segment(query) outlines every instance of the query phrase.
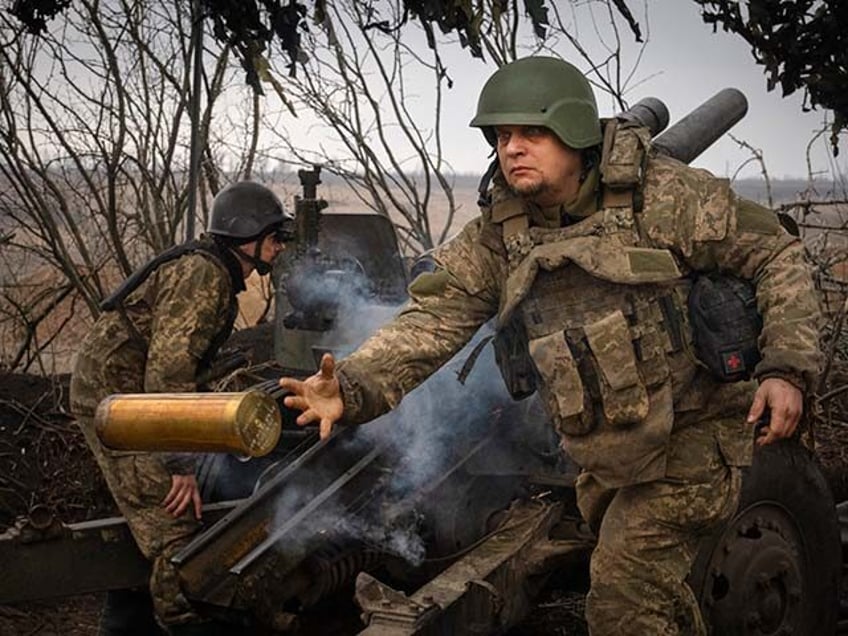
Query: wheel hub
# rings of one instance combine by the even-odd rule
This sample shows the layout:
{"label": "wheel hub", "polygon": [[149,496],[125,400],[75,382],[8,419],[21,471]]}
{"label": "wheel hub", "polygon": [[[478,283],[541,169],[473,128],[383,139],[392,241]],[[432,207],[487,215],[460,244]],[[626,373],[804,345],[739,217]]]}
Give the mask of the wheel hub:
{"label": "wheel hub", "polygon": [[803,577],[801,552],[803,548],[797,526],[789,513],[776,504],[758,503],[737,517],[726,529],[710,560],[709,569],[711,584],[706,586],[704,603],[716,633],[766,634],[787,635],[794,634],[803,623],[802,593]]}

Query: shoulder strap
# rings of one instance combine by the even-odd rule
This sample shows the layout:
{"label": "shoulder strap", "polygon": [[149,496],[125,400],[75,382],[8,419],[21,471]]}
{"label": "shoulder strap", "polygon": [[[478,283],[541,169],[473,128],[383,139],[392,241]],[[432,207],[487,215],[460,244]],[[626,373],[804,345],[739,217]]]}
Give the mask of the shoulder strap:
{"label": "shoulder strap", "polygon": [[186,254],[198,251],[203,251],[218,256],[211,245],[198,240],[194,240],[171,247],[153,258],[135,271],[110,295],[101,302],[100,308],[105,311],[115,310],[131,293],[147,280],[151,273],[163,264],[181,257]]}
{"label": "shoulder strap", "polygon": [[650,145],[650,133],[648,129],[615,119],[611,119],[605,124],[601,165],[602,203],[603,208],[612,208],[631,207],[636,214],[642,210],[642,189],[645,171]]}

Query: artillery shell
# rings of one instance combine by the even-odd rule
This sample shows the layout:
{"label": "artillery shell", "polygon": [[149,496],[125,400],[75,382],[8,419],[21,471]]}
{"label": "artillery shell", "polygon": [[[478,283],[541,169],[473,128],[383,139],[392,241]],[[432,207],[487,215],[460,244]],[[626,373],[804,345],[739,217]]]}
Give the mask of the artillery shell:
{"label": "artillery shell", "polygon": [[107,448],[119,450],[186,452],[227,452],[259,457],[270,452],[277,444],[281,429],[281,416],[275,400],[263,391],[251,390],[245,392],[229,393],[116,394],[108,397],[99,404],[95,417],[96,430],[101,441]]}

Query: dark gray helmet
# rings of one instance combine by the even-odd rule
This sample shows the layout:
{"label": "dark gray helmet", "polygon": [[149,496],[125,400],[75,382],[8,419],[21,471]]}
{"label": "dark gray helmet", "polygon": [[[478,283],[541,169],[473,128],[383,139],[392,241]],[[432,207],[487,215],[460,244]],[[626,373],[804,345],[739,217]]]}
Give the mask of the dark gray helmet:
{"label": "dark gray helmet", "polygon": [[558,58],[535,56],[520,59],[502,67],[491,76],[482,89],[476,115],[469,125],[480,128],[491,145],[496,146],[494,127],[501,125],[533,125],[547,127],[555,133],[563,143],[574,149],[581,149],[599,144],[602,139],[597,107],[592,89],[587,79],[576,67]]}
{"label": "dark gray helmet", "polygon": [[272,232],[279,232],[281,240],[292,240],[294,233],[294,217],[286,211],[280,199],[267,187],[251,181],[240,181],[227,186],[216,195],[213,201],[208,231],[212,235],[234,239],[236,243],[248,242]]}

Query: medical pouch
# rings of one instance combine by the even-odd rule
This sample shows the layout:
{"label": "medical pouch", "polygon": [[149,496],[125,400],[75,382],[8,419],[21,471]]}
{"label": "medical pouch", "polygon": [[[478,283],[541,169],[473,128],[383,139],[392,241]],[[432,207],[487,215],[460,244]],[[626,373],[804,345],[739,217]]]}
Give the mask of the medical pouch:
{"label": "medical pouch", "polygon": [[734,382],[749,379],[761,358],[758,346],[758,340],[762,327],[762,319],[757,310],[755,290],[750,282],[726,275],[703,275],[696,279],[689,294],[688,307],[696,357],[709,369],[715,378],[722,382]]}

